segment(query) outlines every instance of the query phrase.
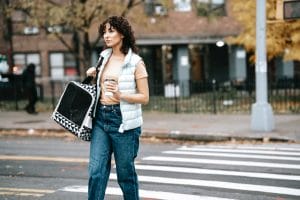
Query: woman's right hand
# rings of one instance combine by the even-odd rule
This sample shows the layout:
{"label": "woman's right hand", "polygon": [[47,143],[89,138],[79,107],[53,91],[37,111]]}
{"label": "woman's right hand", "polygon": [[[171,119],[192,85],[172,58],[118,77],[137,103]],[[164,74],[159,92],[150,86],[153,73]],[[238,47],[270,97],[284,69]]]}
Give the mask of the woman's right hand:
{"label": "woman's right hand", "polygon": [[96,75],[96,68],[95,67],[91,67],[86,71],[86,75],[89,76],[95,77]]}

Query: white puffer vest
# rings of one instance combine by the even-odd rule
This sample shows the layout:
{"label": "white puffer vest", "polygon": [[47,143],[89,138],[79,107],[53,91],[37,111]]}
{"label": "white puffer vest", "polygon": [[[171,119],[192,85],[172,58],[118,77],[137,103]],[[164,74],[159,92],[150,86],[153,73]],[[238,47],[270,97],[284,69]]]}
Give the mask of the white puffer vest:
{"label": "white puffer vest", "polygon": [[[142,58],[136,54],[129,49],[124,61],[119,79],[119,84],[118,86],[121,93],[133,94],[137,92],[135,77],[134,73],[138,62],[142,60]],[[131,103],[121,100],[120,103],[120,108],[122,116],[122,123],[119,129],[119,132],[123,132],[124,130],[128,130],[140,127],[143,123],[141,104]],[[112,52],[112,49],[107,49],[102,51],[100,55],[104,58],[98,74],[97,81],[97,89],[96,104],[98,104],[101,92],[100,82],[100,78],[104,68]],[[95,111],[94,114],[95,117]]]}

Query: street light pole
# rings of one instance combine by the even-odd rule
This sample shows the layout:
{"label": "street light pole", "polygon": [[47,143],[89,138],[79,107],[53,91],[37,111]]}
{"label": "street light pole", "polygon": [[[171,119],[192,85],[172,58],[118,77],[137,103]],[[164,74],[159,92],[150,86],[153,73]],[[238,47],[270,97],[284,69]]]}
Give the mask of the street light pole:
{"label": "street light pole", "polygon": [[274,122],[273,113],[271,105],[267,101],[267,73],[266,50],[266,0],[256,0],[256,64],[255,68],[256,80],[256,103],[252,104],[251,113],[251,129],[257,131],[270,131],[274,129]]}

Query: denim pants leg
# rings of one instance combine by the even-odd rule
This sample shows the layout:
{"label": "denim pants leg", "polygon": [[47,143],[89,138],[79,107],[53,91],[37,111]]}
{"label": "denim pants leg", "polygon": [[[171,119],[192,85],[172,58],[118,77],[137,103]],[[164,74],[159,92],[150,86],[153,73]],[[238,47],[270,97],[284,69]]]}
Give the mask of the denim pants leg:
{"label": "denim pants leg", "polygon": [[134,161],[137,155],[139,146],[139,138],[141,131],[140,127],[121,133],[111,134],[112,139],[112,143],[116,165],[116,168],[118,183],[122,190],[124,199],[127,200],[139,200],[139,195],[138,191],[139,189],[138,184],[138,180],[134,164]]}
{"label": "denim pants leg", "polygon": [[119,107],[100,106],[97,111],[97,115],[95,119],[94,124],[90,147],[89,180],[89,187],[88,192],[89,200],[104,200],[105,192],[110,172],[112,151],[114,153],[118,182],[121,188],[125,200],[139,200],[138,189],[138,183],[137,176],[134,165],[134,159],[136,158],[139,146],[139,138],[141,131],[140,127],[122,133],[118,132],[119,127],[122,122],[121,112]]}
{"label": "denim pants leg", "polygon": [[93,128],[91,141],[90,146],[89,172],[88,195],[88,200],[103,200],[105,195],[105,191],[107,184],[110,172],[111,164],[111,153],[112,155],[111,141],[107,133],[104,132],[103,127],[101,112],[98,112],[96,117],[94,120],[94,124]]}

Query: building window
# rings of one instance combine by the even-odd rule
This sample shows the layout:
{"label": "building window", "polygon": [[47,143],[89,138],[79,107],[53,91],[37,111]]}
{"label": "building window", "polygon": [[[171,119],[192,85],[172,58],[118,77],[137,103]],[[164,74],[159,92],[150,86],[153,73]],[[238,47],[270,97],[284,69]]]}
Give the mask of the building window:
{"label": "building window", "polygon": [[47,33],[72,33],[72,28],[66,25],[48,25],[46,31],[47,29]]}
{"label": "building window", "polygon": [[197,11],[197,12],[199,16],[222,16],[226,15],[225,2],[225,0],[197,0],[197,5],[196,3]]}
{"label": "building window", "polygon": [[35,35],[39,33],[39,28],[34,26],[26,26],[25,28],[24,26],[24,31],[23,31],[25,35]]}
{"label": "building window", "polygon": [[13,55],[13,58],[15,66],[13,68],[13,73],[16,74],[22,74],[23,71],[28,64],[32,63],[36,65],[36,70],[35,72],[37,76],[40,76],[41,74],[41,68],[40,57],[39,53],[18,53]]}
{"label": "building window", "polygon": [[50,33],[59,33],[63,32],[63,27],[59,25],[54,25],[52,26],[48,26],[47,28],[47,32]]}
{"label": "building window", "polygon": [[51,77],[55,79],[62,79],[67,76],[69,77],[72,76],[77,76],[78,74],[78,72],[76,66],[76,60],[72,53],[51,53],[50,56],[50,63],[51,73]]}
{"label": "building window", "polygon": [[191,1],[192,0],[173,0],[174,6],[175,7],[175,11],[186,12],[188,12],[192,10]]}

